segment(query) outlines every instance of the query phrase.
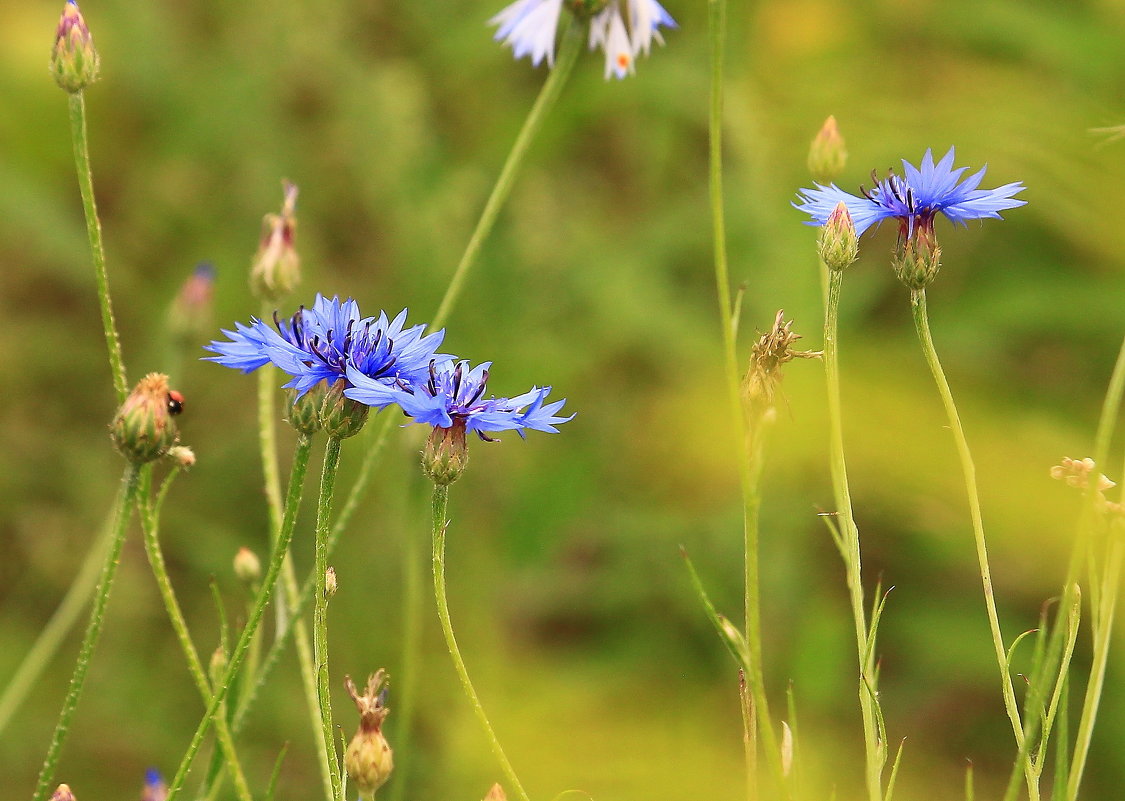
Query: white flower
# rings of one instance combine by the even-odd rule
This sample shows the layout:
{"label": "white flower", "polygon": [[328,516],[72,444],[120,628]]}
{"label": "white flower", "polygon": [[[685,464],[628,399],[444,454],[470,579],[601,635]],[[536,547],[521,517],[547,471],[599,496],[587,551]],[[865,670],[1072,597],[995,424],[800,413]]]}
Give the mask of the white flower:
{"label": "white flower", "polygon": [[545,57],[549,66],[554,66],[554,48],[557,25],[563,0],[518,0],[492,18],[488,23],[499,26],[494,38],[512,46],[514,56],[518,59],[530,54],[533,65],[538,65]]}
{"label": "white flower", "polygon": [[[657,0],[608,0],[604,8],[590,19],[589,49],[601,47],[606,55],[605,77],[615,76],[619,79],[633,73],[636,56],[642,53],[648,56],[653,39],[663,44],[659,30],[661,26],[676,27],[676,23]],[[562,12],[563,0],[517,0],[491,19],[489,23],[498,27],[494,38],[512,47],[514,56],[518,59],[528,55],[536,66],[545,59],[550,67],[554,65],[554,50],[559,16]]]}

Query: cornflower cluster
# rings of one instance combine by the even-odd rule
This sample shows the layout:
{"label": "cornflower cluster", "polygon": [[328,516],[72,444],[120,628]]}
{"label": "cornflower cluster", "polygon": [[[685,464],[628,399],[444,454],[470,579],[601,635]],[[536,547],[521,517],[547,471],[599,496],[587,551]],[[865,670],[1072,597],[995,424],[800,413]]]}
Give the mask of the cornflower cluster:
{"label": "cornflower cluster", "polygon": [[535,387],[513,398],[485,396],[490,362],[473,367],[467,362],[437,351],[444,338],[444,329],[427,335],[424,325],[406,326],[407,309],[390,319],[383,311],[376,317],[363,317],[355,300],[317,296],[311,307],[301,307],[288,321],[275,318],[272,325],[254,317],[248,325],[237,323],[235,330],[222,330],[228,341],[214,341],[204,348],[215,354],[205,359],[248,373],[271,362],[291,377],[285,385],[299,398],[322,383],[351,400],[378,410],[396,404],[412,421],[443,429],[475,432],[483,441],[499,431],[516,430],[522,438],[526,429],[557,433],[557,425],[573,418],[557,416],[566,399],[545,403],[551,386]]}

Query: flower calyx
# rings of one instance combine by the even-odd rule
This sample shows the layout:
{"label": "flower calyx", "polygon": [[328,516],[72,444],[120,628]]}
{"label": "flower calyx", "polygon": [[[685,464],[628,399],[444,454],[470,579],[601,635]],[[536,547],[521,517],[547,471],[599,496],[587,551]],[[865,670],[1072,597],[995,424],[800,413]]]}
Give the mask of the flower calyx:
{"label": "flower calyx", "polygon": [[178,432],[173,416],[180,413],[183,408],[183,396],[178,392],[169,389],[167,375],[151,372],[141,380],[119,409],[110,427],[112,440],[118,451],[135,464],[149,463],[163,455],[178,442]]}

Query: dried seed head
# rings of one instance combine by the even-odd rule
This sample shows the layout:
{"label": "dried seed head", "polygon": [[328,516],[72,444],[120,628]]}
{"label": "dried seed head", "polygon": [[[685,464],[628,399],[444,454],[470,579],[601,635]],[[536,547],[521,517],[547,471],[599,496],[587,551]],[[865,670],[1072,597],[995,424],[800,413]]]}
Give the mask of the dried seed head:
{"label": "dried seed head", "polygon": [[784,321],[784,310],[778,310],[772,328],[761,336],[751,349],[750,365],[743,382],[743,400],[750,417],[759,416],[774,405],[774,397],[782,379],[781,366],[796,358],[820,358],[821,351],[798,351],[793,348],[794,343],[802,337],[792,331],[793,321]]}
{"label": "dried seed head", "polygon": [[360,715],[359,728],[346,749],[344,761],[348,776],[357,788],[363,801],[371,801],[377,791],[388,779],[393,769],[393,752],[381,731],[382,722],[389,713],[385,705],[387,676],[384,670],[380,670],[370,676],[364,693],[360,694],[350,676],[345,676],[345,687],[352,698]]}

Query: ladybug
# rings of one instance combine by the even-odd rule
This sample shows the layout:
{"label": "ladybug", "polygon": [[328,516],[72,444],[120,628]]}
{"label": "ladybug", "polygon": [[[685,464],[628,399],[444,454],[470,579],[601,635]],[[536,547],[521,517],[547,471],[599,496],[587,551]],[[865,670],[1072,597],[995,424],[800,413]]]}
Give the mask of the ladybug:
{"label": "ladybug", "polygon": [[183,405],[185,401],[184,396],[179,392],[175,390],[170,390],[167,396],[167,408],[170,415],[179,415],[183,410]]}

